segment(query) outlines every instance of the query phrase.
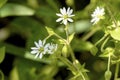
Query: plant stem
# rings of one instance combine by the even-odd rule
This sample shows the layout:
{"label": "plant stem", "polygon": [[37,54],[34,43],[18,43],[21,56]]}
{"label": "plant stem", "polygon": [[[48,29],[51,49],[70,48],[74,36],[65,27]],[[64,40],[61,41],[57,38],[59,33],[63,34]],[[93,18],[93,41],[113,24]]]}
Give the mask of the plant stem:
{"label": "plant stem", "polygon": [[117,63],[116,66],[115,73],[114,80],[117,80],[118,75],[119,71],[119,63]]}
{"label": "plant stem", "polygon": [[108,34],[105,34],[102,38],[95,43],[95,47],[96,46],[108,36]]}
{"label": "plant stem", "polygon": [[68,50],[70,50],[70,52],[72,59],[73,63],[76,59],[74,53],[70,45],[69,39],[69,35],[68,26],[67,24],[65,27],[65,30],[67,39],[67,43],[66,43],[68,46]]}
{"label": "plant stem", "polygon": [[110,71],[110,62],[111,56],[109,52],[108,62],[107,71]]}
{"label": "plant stem", "polygon": [[66,24],[65,29],[67,40],[68,44],[69,42],[69,36],[68,25],[67,26]]}
{"label": "plant stem", "polygon": [[96,32],[101,29],[101,27],[97,27],[93,29],[85,35],[82,39],[82,40],[86,41],[88,39]]}
{"label": "plant stem", "polygon": [[107,37],[101,46],[101,52],[104,51],[104,47],[107,42],[109,39],[109,37]]}

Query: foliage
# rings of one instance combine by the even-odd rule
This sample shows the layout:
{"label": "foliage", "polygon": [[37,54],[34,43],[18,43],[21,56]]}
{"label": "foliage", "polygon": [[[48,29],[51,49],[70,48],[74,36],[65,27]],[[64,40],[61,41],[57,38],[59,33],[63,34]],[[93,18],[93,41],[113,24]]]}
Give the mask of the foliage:
{"label": "foliage", "polygon": [[[114,80],[119,80],[120,78],[119,68],[120,60],[120,25],[119,18],[120,20],[119,10],[120,0],[107,0],[109,1],[103,0],[91,0],[89,4],[85,1],[86,7],[82,5],[83,3],[78,7],[76,1],[83,1],[85,0],[62,0],[64,1],[56,0],[18,0],[20,1],[14,0],[0,0],[0,56],[0,80]],[[57,49],[54,54],[47,54],[41,59],[38,58],[34,59],[35,55],[31,53],[31,49],[34,45],[34,42],[39,40],[46,40],[47,43],[53,43],[58,44]],[[74,22],[70,20],[71,24],[61,24],[56,22],[58,17],[56,15],[62,7],[68,8],[69,7],[73,9],[74,16],[70,17]],[[95,25],[90,22],[92,13],[97,6],[103,7],[105,9],[105,13]],[[9,57],[13,56],[14,60],[7,60],[7,56]],[[5,71],[4,68],[8,68],[11,67],[10,71]],[[65,14],[62,14],[63,18],[62,20],[66,19]],[[10,61],[12,64],[8,66],[3,65],[5,64],[9,64]],[[100,17],[95,15],[93,16],[98,18]],[[82,10],[81,7],[85,7]],[[70,14],[67,18],[73,14]]]}

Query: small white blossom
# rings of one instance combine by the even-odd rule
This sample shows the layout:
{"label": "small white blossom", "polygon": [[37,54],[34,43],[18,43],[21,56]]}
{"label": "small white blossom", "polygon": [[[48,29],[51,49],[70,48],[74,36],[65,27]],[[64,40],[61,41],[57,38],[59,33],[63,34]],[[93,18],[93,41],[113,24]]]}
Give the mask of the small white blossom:
{"label": "small white blossom", "polygon": [[69,24],[67,23],[69,22],[67,21],[72,22],[74,21],[70,18],[74,16],[76,16],[72,14],[73,10],[74,9],[70,9],[70,7],[66,10],[64,6],[62,10],[62,8],[60,8],[60,13],[57,13],[55,14],[61,18],[59,18],[55,21],[58,22],[63,21],[61,23],[65,25]]}
{"label": "small white blossom", "polygon": [[35,58],[39,57],[41,59],[43,56],[44,55],[48,53],[49,54],[50,54],[54,53],[57,49],[57,44],[51,44],[53,43],[49,44],[51,43],[44,44],[46,43],[46,40],[41,41],[40,39],[37,44],[37,42],[33,42],[35,43],[35,47],[31,47],[32,51],[31,50],[31,54],[36,54],[35,57]]}
{"label": "small white blossom", "polygon": [[52,44],[52,42],[48,48],[48,52],[49,54],[53,54],[57,49],[57,44]]}
{"label": "small white blossom", "polygon": [[47,41],[43,40],[44,41],[39,40],[37,44],[37,42],[33,42],[35,43],[35,47],[31,47],[32,51],[31,52],[32,54],[36,54],[35,58],[39,57],[41,59],[42,58],[44,54],[47,54],[45,53],[49,50],[48,49],[49,44],[46,44],[45,46],[45,42]]}
{"label": "small white blossom", "polygon": [[100,19],[104,19],[104,15],[105,13],[104,8],[97,7],[93,13],[92,15],[91,13],[92,19],[91,21],[93,24],[97,24],[98,23]]}

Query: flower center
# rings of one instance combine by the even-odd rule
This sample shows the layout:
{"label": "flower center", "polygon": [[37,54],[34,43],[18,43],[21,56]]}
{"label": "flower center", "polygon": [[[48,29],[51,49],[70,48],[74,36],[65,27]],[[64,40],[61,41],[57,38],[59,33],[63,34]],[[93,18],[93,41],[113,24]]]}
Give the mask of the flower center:
{"label": "flower center", "polygon": [[65,19],[69,18],[68,17],[68,15],[66,14],[62,17]]}
{"label": "flower center", "polygon": [[98,15],[96,16],[100,19],[104,19],[104,16],[102,15]]}
{"label": "flower center", "polygon": [[44,47],[42,47],[38,50],[41,52],[45,51],[44,50]]}

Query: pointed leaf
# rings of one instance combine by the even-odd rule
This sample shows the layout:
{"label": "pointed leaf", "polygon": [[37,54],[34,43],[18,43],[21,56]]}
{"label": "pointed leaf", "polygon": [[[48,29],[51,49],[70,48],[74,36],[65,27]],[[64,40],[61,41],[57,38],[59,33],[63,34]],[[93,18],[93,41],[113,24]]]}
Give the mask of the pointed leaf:
{"label": "pointed leaf", "polygon": [[55,33],[52,28],[46,26],[46,29],[49,35],[54,35]]}
{"label": "pointed leaf", "polygon": [[0,63],[4,60],[5,54],[5,47],[1,47],[3,48],[0,48]]}

